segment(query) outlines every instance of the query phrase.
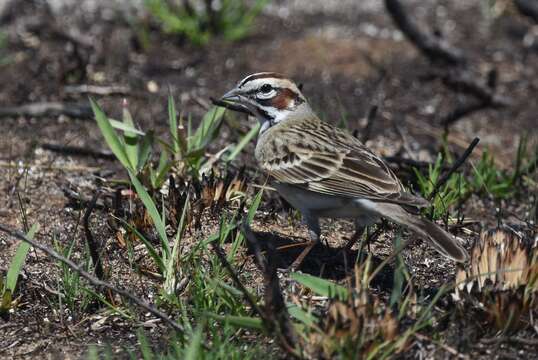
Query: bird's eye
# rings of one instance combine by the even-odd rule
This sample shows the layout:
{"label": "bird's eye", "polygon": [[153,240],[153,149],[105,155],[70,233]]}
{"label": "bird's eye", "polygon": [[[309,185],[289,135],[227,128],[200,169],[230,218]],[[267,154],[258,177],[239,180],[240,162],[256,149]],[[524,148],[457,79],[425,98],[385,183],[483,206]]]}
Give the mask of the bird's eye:
{"label": "bird's eye", "polygon": [[264,84],[260,89],[261,92],[263,93],[267,93],[271,92],[273,88],[272,87],[270,84]]}

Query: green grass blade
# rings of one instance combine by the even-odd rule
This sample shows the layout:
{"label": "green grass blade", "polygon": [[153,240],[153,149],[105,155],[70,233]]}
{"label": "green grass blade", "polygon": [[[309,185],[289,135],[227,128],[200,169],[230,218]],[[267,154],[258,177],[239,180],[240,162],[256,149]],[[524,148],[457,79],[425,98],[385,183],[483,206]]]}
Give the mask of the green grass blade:
{"label": "green grass blade", "polygon": [[87,357],[88,360],[98,360],[100,359],[99,355],[99,351],[96,345],[90,345],[88,350]]}
{"label": "green grass blade", "polygon": [[158,267],[162,275],[166,269],[162,258],[159,254],[157,249],[134,227],[123,219],[116,217],[114,217],[118,220],[126,227],[136,235],[144,244],[148,252],[151,257],[155,262]]}
{"label": "green grass blade", "polygon": [[[10,293],[14,293],[17,282],[18,277],[24,265],[25,260],[28,252],[30,248],[30,244],[25,242],[21,242],[13,258],[7,273],[6,280],[6,288],[12,292]],[[39,224],[35,224],[28,230],[27,237],[32,240],[39,228]]]}
{"label": "green grass blade", "polygon": [[[138,169],[139,159],[138,160],[139,151],[138,140],[138,136],[134,133],[130,131],[125,131],[124,134],[125,151],[133,169]],[[131,115],[125,103],[122,112],[122,117],[123,123],[129,127],[134,128],[134,123]]]}
{"label": "green grass blade", "polygon": [[130,170],[135,171],[130,162],[126,152],[125,147],[120,140],[120,139],[114,130],[108,118],[107,117],[94,100],[90,98],[90,103],[95,116],[96,121],[106,142],[112,151],[125,168]]}
{"label": "green grass blade", "polygon": [[200,324],[197,328],[195,333],[193,335],[189,345],[186,352],[184,359],[187,360],[196,360],[200,358],[199,355],[201,349],[202,339],[202,333],[204,326],[203,324]]}
{"label": "green grass blade", "polygon": [[231,153],[229,155],[226,160],[229,161],[233,161],[237,156],[243,149],[258,133],[261,126],[259,122],[239,141],[239,142],[233,149]]}
{"label": "green grass blade", "polygon": [[144,333],[142,329],[137,330],[137,335],[138,341],[140,345],[140,352],[141,350],[142,359],[147,360],[153,360],[154,358],[153,350],[152,350],[148,340]]}
{"label": "green grass blade", "polygon": [[176,112],[174,97],[170,94],[168,97],[168,110],[169,126],[170,134],[172,138],[172,143],[174,154],[178,154],[180,151],[180,147],[178,133],[178,124]]}
{"label": "green grass blade", "polygon": [[130,179],[138,195],[142,201],[154,223],[155,227],[160,238],[163,249],[167,259],[170,254],[170,249],[168,239],[166,232],[165,225],[157,208],[153,200],[144,187],[132,172],[129,172]]}
{"label": "green grass blade", "polygon": [[244,316],[235,316],[229,315],[223,316],[209,313],[208,316],[218,321],[226,323],[240,328],[244,328],[262,330],[264,329],[262,320],[259,318]]}
{"label": "green grass blade", "polygon": [[120,309],[120,307],[114,305],[108,301],[106,299],[103,295],[96,292],[89,288],[85,287],[84,286],[81,290],[85,292],[105,305],[114,313],[119,315],[126,319],[130,320],[134,320],[133,316]]}
{"label": "green grass blade", "polygon": [[220,125],[224,113],[226,109],[221,107],[213,107],[205,114],[199,126],[196,130],[193,136],[193,143],[196,149],[202,149],[206,147],[211,140],[213,140],[216,131]]}
{"label": "green grass blade", "polygon": [[128,125],[122,121],[115,120],[110,118],[108,118],[108,120],[113,128],[124,132],[129,132],[137,135],[144,136],[147,134],[146,133],[138,129],[137,129],[133,126]]}
{"label": "green grass blade", "polygon": [[140,172],[145,166],[151,154],[152,149],[154,141],[154,137],[153,132],[150,131],[143,137],[140,145],[138,149],[138,156],[137,171]]}
{"label": "green grass blade", "polygon": [[309,327],[315,326],[318,321],[317,317],[313,314],[310,312],[305,311],[304,309],[294,304],[288,304],[287,309],[290,316],[298,320],[304,324]]}
{"label": "green grass blade", "polygon": [[192,129],[192,118],[190,114],[189,114],[187,118],[187,146],[186,151],[190,151],[192,150],[194,146],[193,142]]}
{"label": "green grass blade", "polygon": [[291,278],[296,281],[308,288],[319,295],[342,300],[346,300],[349,294],[348,290],[344,287],[327,280],[306,274],[298,273],[292,273]]}
{"label": "green grass blade", "polygon": [[158,166],[156,170],[156,177],[155,181],[156,183],[154,187],[159,188],[166,179],[168,175],[170,170],[173,166],[173,162],[169,160],[167,153],[163,151],[160,156]]}
{"label": "green grass blade", "polygon": [[179,258],[179,249],[180,247],[182,234],[185,226],[185,222],[186,216],[188,212],[189,206],[190,193],[188,193],[184,204],[182,213],[178,227],[176,233],[175,242],[173,247],[171,256],[167,258],[165,282],[163,286],[165,290],[168,294],[172,294],[175,290],[175,266]]}
{"label": "green grass blade", "polygon": [[12,307],[12,292],[9,290],[2,287],[0,287],[0,290],[4,290],[3,293],[0,293],[2,295],[0,299],[0,314],[3,314],[8,312]]}
{"label": "green grass blade", "polygon": [[256,195],[248,211],[247,218],[249,224],[251,223],[255,215],[255,214],[258,209],[261,202],[263,193],[263,189],[260,189]]}

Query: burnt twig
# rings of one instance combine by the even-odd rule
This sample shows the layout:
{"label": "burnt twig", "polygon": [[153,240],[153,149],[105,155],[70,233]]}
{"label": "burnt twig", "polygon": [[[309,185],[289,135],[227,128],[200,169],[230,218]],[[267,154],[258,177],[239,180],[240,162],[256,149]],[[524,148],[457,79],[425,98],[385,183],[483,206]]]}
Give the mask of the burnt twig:
{"label": "burnt twig", "polygon": [[215,34],[218,32],[218,22],[217,15],[213,7],[213,0],[204,0],[206,11],[206,12],[208,19],[208,25],[211,32]]}
{"label": "burnt twig", "polygon": [[83,84],[81,85],[70,85],[64,87],[64,92],[70,94],[89,94],[105,96],[114,95],[125,95],[130,93],[131,89],[126,86],[117,85],[103,86]]}
{"label": "burnt twig", "polygon": [[107,282],[99,279],[85,271],[83,268],[76,264],[71,260],[66,258],[47,246],[39,242],[29,238],[24,234],[18,231],[10,229],[9,227],[0,224],[0,230],[8,235],[23,241],[44,252],[52,258],[68,266],[72,270],[76,272],[94,286],[98,288],[105,288],[127,299],[162,320],[178,332],[184,332],[184,328],[178,323],[161,311],[140,298],[134,295],[129,291],[118,288]]}
{"label": "burnt twig", "polygon": [[[64,195],[70,202],[68,205],[78,209],[87,208],[92,201],[92,199],[84,196],[76,191],[68,187],[62,187],[62,191]],[[106,208],[105,204],[101,202],[97,202],[93,207],[101,210]]]}
{"label": "burnt twig", "polygon": [[443,62],[452,65],[458,65],[467,62],[462,51],[451,46],[441,38],[430,35],[419,29],[417,25],[411,21],[400,2],[397,0],[385,0],[385,6],[398,27],[411,42],[427,57],[434,62]]}
{"label": "burnt twig", "polygon": [[192,5],[189,0],[182,0],[183,7],[188,15],[191,17],[195,16],[196,14],[196,13]]}
{"label": "burnt twig", "polygon": [[383,158],[385,162],[397,164],[399,167],[406,166],[420,168],[427,168],[434,165],[433,163],[425,161],[419,161],[407,158],[404,158],[400,156],[387,156]]}
{"label": "burnt twig", "polygon": [[468,147],[460,157],[455,161],[451,167],[437,182],[433,190],[427,199],[431,201],[437,194],[439,190],[446,182],[450,177],[466,160],[469,157],[480,140],[478,137],[475,137]]}
{"label": "burnt twig", "polygon": [[509,343],[513,343],[527,346],[531,346],[535,348],[538,346],[538,340],[534,339],[529,339],[520,337],[512,336],[513,337],[505,336],[501,336],[499,337],[487,338],[483,338],[479,341],[481,342],[488,345],[507,342]]}
{"label": "burnt twig", "polygon": [[100,254],[98,247],[99,247],[94,238],[89,227],[89,221],[91,214],[95,208],[100,194],[99,188],[95,193],[84,214],[83,219],[83,226],[88,247],[95,269],[95,274],[99,280],[103,280],[104,272],[101,259]]}
{"label": "burnt twig", "polygon": [[89,119],[93,118],[93,113],[89,104],[85,103],[73,103],[51,102],[40,102],[36,103],[26,104],[18,106],[0,108],[0,118],[5,117],[30,116],[31,117],[55,117],[61,115],[65,115],[74,118]]}
{"label": "burnt twig", "polygon": [[479,101],[474,103],[461,105],[446,115],[441,119],[440,124],[447,128],[454,123],[463,118],[471,114],[489,107],[489,104],[483,101]]}
{"label": "burnt twig", "polygon": [[466,116],[478,111],[488,108],[498,108],[510,105],[510,100],[495,94],[495,89],[497,82],[497,71],[494,69],[488,73],[486,83],[480,82],[472,77],[468,71],[449,72],[441,76],[443,83],[454,91],[470,94],[478,99],[475,103],[461,105],[441,119],[441,124],[447,129],[452,124]]}
{"label": "burnt twig", "polygon": [[226,258],[226,256],[222,248],[217,244],[213,242],[212,247],[219,258],[222,264],[227,270],[232,278],[232,279],[236,285],[243,294],[247,302],[256,313],[265,321],[265,316],[264,312],[260,309],[255,300],[250,293],[245,287],[242,283],[230,264]]}
{"label": "burnt twig", "polygon": [[265,301],[265,315],[268,325],[272,325],[270,330],[276,331],[280,346],[291,356],[298,358],[302,358],[296,347],[298,338],[291,323],[285,302],[280,287],[277,271],[276,251],[272,243],[267,242],[267,260],[263,257],[260,243],[250,228],[250,226],[245,222],[242,227],[243,232],[247,241],[253,249],[258,267],[263,273],[265,285],[265,291],[264,295]]}
{"label": "burnt twig", "polygon": [[434,76],[442,79],[444,85],[456,92],[461,92],[469,94],[477,98],[479,102],[459,108],[446,116],[442,121],[443,125],[447,126],[472,113],[487,108],[497,108],[510,105],[510,100],[500,96],[495,93],[496,77],[496,71],[491,71],[488,75],[488,80],[485,82],[474,77],[468,68],[466,59],[462,51],[451,46],[442,39],[431,35],[419,29],[417,25],[413,23],[398,0],[385,0],[385,6],[400,30],[404,33],[411,43],[417,47],[430,61],[440,63],[447,66]]}
{"label": "burnt twig", "polygon": [[538,2],[535,0],[514,0],[516,7],[520,13],[530,18],[536,22],[537,24],[538,22]]}
{"label": "burnt twig", "polygon": [[95,150],[84,147],[73,146],[56,144],[45,143],[40,145],[41,148],[47,150],[54,152],[60,153],[65,155],[86,156],[103,159],[110,160],[115,160],[115,156],[112,152],[108,151]]}
{"label": "burnt twig", "polygon": [[373,126],[374,121],[375,121],[378,110],[378,106],[373,104],[370,108],[366,117],[367,123],[362,134],[362,138],[361,139],[364,144],[370,137]]}
{"label": "burnt twig", "polygon": [[496,77],[496,73],[493,69],[488,75],[488,84],[484,83],[473,77],[469,71],[452,71],[445,73],[441,76],[443,83],[448,87],[457,92],[463,92],[472,95],[483,102],[485,105],[493,107],[501,107],[510,105],[510,101],[507,99],[496,95],[494,89],[496,81],[489,80]]}

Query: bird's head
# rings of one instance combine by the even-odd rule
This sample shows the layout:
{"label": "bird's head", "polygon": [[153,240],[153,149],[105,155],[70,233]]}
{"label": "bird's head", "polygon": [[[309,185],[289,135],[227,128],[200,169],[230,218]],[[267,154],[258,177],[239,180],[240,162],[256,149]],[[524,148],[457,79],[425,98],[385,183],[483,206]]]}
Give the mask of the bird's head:
{"label": "bird's head", "polygon": [[292,117],[310,114],[311,110],[305,98],[296,84],[282,75],[277,73],[269,72],[262,72],[247,76],[237,84],[237,86],[222,96],[221,100],[233,103],[245,107],[257,117],[262,124],[261,132],[278,123]]}

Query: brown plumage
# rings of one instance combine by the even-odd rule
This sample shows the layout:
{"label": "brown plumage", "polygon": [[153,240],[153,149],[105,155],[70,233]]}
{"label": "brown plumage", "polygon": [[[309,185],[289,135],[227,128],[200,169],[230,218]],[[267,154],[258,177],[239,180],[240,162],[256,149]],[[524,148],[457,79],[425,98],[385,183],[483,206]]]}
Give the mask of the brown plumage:
{"label": "brown plumage", "polygon": [[406,192],[400,181],[385,163],[358,140],[347,132],[323,122],[316,117],[307,120],[301,119],[294,119],[287,122],[282,122],[270,128],[259,137],[255,155],[262,169],[279,181],[299,186],[309,190],[329,195],[364,198],[376,201],[384,201],[414,207],[423,207],[429,204],[425,199]]}
{"label": "brown plumage", "polygon": [[[425,199],[407,192],[399,180],[386,163],[367,148],[357,139],[347,132],[322,121],[317,117],[296,85],[291,81],[276,73],[259,73],[247,77],[234,89],[223,96],[223,100],[234,102],[248,108],[262,123],[255,154],[260,167],[275,180],[274,186],[285,199],[301,212],[309,228],[313,244],[318,242],[320,234],[319,217],[354,218],[358,235],[363,227],[375,223],[382,216],[405,226],[428,241],[442,254],[457,261],[465,261],[468,256],[466,251],[451,235],[430,221],[415,215],[421,207],[430,205]],[[294,264],[300,263],[312,245],[300,255]]]}

